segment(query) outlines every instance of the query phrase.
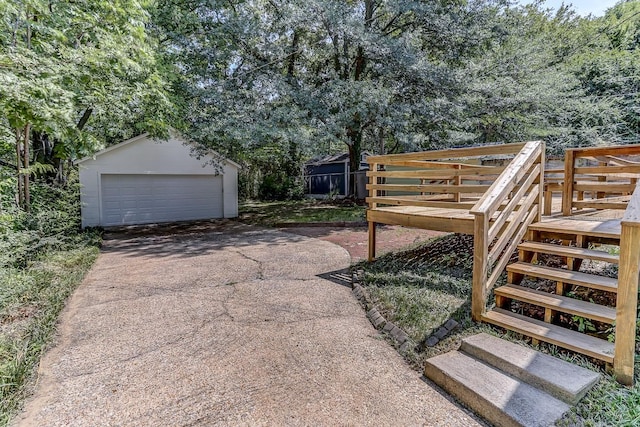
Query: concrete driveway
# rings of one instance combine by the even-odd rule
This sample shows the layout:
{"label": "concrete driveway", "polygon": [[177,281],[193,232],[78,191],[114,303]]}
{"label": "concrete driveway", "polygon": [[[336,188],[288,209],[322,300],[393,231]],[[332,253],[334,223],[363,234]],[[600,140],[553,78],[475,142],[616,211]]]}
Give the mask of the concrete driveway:
{"label": "concrete driveway", "polygon": [[479,425],[476,421],[421,379],[370,325],[349,288],[318,276],[347,267],[350,259],[347,251],[329,242],[273,230],[262,230],[228,223],[221,227],[151,235],[120,235],[105,241],[103,253],[71,300],[60,324],[58,341],[42,360],[35,395],[17,420],[16,425],[43,426],[332,425],[417,425],[438,426]]}

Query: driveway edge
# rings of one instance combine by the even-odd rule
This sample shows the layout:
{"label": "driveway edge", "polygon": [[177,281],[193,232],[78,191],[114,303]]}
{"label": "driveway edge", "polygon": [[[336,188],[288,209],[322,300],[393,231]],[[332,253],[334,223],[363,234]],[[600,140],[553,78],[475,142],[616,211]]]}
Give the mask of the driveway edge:
{"label": "driveway edge", "polygon": [[354,271],[351,276],[352,280],[352,291],[365,310],[367,317],[375,329],[376,329],[390,338],[396,348],[401,354],[417,347],[416,343],[411,340],[407,333],[392,322],[387,320],[377,309],[371,300],[368,292],[364,289],[360,283],[359,276],[363,271]]}

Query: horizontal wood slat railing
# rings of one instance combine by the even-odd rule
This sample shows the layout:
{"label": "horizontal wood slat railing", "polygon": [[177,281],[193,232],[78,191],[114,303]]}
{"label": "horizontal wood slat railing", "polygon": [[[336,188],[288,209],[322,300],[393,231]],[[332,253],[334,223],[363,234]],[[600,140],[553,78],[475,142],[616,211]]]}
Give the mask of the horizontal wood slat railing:
{"label": "horizontal wood slat railing", "polygon": [[[562,180],[562,215],[571,216],[574,209],[625,209],[640,177],[640,145],[620,146],[579,148],[567,149],[565,158],[564,176]],[[558,189],[547,183],[547,195]],[[625,158],[625,156],[635,156],[638,158]],[[548,213],[546,207],[544,213]]]}
{"label": "horizontal wood slat railing", "polygon": [[[370,209],[375,209],[378,205],[401,206],[410,206],[470,210],[479,196],[490,188],[490,183],[496,180],[505,169],[505,166],[489,166],[480,164],[483,158],[496,155],[512,156],[518,153],[524,145],[523,143],[465,148],[376,156],[369,156],[367,160],[370,166],[367,175],[369,179],[367,186],[369,195],[367,199]],[[469,196],[476,198],[470,202]]]}
{"label": "horizontal wood slat railing", "polygon": [[536,220],[540,221],[544,180],[545,144],[541,141],[532,141],[526,143],[497,179],[469,212],[475,216],[474,229],[474,262],[472,300],[472,318],[479,321],[486,308],[487,296],[508,264],[513,253],[525,235],[530,224]]}
{"label": "horizontal wood slat railing", "polygon": [[638,184],[627,206],[621,225],[620,249],[618,283],[616,310],[614,366],[614,373],[618,381],[627,385],[632,385],[634,376],[634,366],[637,308],[638,296],[638,287],[640,272],[640,184]]}
{"label": "horizontal wood slat railing", "polygon": [[[447,231],[474,232],[474,259],[472,313],[475,320],[479,320],[486,307],[486,297],[508,263],[531,223],[541,217],[545,147],[541,140],[522,143],[369,157],[368,185],[369,259],[373,260],[375,256],[375,222],[395,221],[399,223],[418,224],[417,219],[402,221],[397,216],[429,215],[420,209],[447,210],[441,218],[421,222],[425,226],[441,226],[444,220],[467,221],[464,227],[460,225],[449,227]],[[506,165],[482,165],[481,161],[488,158],[492,161],[506,161]]]}

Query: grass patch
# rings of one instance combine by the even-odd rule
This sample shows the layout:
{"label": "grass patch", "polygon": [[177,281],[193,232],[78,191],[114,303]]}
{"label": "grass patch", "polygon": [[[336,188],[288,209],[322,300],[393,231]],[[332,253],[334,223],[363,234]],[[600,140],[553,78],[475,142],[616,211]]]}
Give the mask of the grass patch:
{"label": "grass patch", "polygon": [[580,357],[577,363],[589,369],[601,371],[603,378],[557,425],[564,427],[583,426],[588,427],[615,426],[634,427],[640,425],[640,363],[636,362],[635,367],[635,385],[630,388],[625,387],[616,382],[614,378],[604,372],[596,366]]}
{"label": "grass patch", "polygon": [[[621,385],[598,364],[590,362],[587,358],[544,343],[537,347],[532,346],[530,341],[518,334],[503,331],[484,324],[475,324],[470,317],[470,306],[473,258],[473,237],[453,234],[434,239],[405,251],[386,254],[372,263],[362,262],[355,267],[362,270],[361,283],[369,293],[374,304],[385,317],[407,332],[414,341],[423,344],[403,355],[415,369],[422,372],[426,359],[458,348],[462,338],[482,331],[535,349],[601,373],[603,378],[557,425],[565,427],[640,426],[640,356],[636,355],[635,386],[627,388]],[[424,340],[450,317],[459,322],[460,327],[433,347],[424,346]]]}
{"label": "grass patch", "polygon": [[303,223],[320,222],[335,222],[339,221],[354,222],[365,220],[365,207],[348,201],[320,201],[305,199],[306,200],[269,202],[249,201],[241,203],[239,207],[239,219],[244,222],[257,225],[272,226],[277,223],[286,222],[299,222]]}
{"label": "grass patch", "polygon": [[466,299],[452,294],[435,289],[431,289],[419,286],[390,285],[382,287],[368,287],[369,293],[376,305],[380,307],[386,318],[390,318],[398,325],[416,342],[422,342],[428,333],[445,322],[465,304]]}
{"label": "grass patch", "polygon": [[[357,265],[357,269],[362,269],[361,281],[377,308],[384,316],[402,329],[419,345],[417,350],[408,352],[405,357],[417,370],[422,371],[426,359],[457,347],[461,339],[469,335],[490,329],[484,325],[478,325],[472,322],[470,304],[472,282],[473,250],[473,237],[453,234],[433,239],[406,251],[386,254],[372,263],[363,262]],[[460,324],[460,328],[433,347],[425,347],[423,342],[450,318],[454,319]]]}
{"label": "grass patch", "polygon": [[7,425],[11,418],[20,407],[28,392],[28,385],[44,351],[52,341],[58,316],[71,292],[78,286],[98,255],[98,248],[95,239],[91,242],[78,242],[77,248],[48,252],[43,254],[25,268],[3,268],[0,272],[0,336],[0,425]]}

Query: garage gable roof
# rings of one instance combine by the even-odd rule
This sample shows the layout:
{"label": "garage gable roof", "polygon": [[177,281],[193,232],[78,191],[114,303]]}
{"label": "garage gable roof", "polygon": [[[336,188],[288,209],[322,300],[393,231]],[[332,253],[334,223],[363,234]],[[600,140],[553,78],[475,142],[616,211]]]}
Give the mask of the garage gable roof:
{"label": "garage gable roof", "polygon": [[[97,152],[90,156],[88,156],[76,161],[76,164],[80,164],[87,161],[94,160],[98,157],[124,147],[144,140],[151,139],[148,133],[144,133],[142,134],[122,142],[108,147]],[[216,157],[224,159],[224,162],[234,166],[239,169],[242,167],[237,163],[229,159],[224,158],[212,150],[210,150],[210,155],[212,158]],[[182,134],[172,129],[171,133],[185,145],[194,145],[194,143],[190,140],[185,139]]]}

